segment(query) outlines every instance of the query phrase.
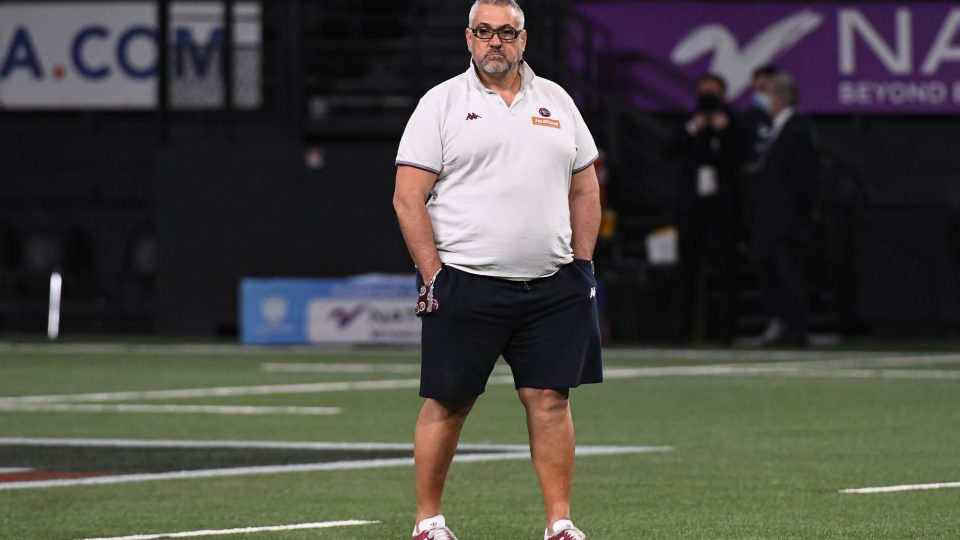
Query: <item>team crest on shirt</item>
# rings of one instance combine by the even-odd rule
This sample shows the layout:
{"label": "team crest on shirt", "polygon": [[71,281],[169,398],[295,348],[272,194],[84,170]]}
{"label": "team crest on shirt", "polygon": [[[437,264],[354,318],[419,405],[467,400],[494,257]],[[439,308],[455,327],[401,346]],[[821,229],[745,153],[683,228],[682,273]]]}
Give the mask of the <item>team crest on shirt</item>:
{"label": "team crest on shirt", "polygon": [[545,107],[541,107],[538,111],[539,116],[532,116],[532,124],[539,126],[550,127],[559,129],[561,127],[559,120],[551,119],[549,118],[552,114],[550,110]]}

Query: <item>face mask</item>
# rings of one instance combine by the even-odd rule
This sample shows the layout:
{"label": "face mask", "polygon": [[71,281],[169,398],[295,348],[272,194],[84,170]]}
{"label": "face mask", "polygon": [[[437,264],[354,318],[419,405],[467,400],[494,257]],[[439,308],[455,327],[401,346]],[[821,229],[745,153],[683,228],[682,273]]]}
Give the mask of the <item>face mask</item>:
{"label": "face mask", "polygon": [[753,97],[753,102],[756,107],[768,113],[770,113],[772,109],[772,105],[769,97],[767,94],[760,92],[754,92]]}

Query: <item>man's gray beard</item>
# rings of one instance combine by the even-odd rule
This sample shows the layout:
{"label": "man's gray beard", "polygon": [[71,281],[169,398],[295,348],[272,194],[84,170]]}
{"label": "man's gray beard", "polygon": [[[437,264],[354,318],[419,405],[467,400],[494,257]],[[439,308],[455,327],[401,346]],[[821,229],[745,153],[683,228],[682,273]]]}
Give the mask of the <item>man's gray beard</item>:
{"label": "man's gray beard", "polygon": [[522,52],[516,61],[511,61],[506,55],[502,55],[503,61],[496,65],[489,63],[486,58],[481,60],[474,58],[475,62],[480,69],[489,74],[495,75],[507,72],[517,65],[522,58]]}

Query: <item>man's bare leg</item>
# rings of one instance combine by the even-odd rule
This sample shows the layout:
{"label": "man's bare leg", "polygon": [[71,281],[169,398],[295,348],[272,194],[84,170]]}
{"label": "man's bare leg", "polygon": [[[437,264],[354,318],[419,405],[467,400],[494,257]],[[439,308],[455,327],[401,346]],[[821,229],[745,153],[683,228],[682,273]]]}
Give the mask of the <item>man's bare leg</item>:
{"label": "man's bare leg", "polygon": [[574,464],[575,443],[573,421],[568,399],[568,390],[520,388],[518,393],[526,409],[526,414],[532,459],[541,484],[547,520],[548,529],[558,520],[571,518],[570,504]]}
{"label": "man's bare leg", "polygon": [[428,398],[421,409],[416,426],[414,445],[415,468],[417,481],[418,511],[417,522],[439,515],[443,490],[448,471],[455,453],[460,434],[466,418],[477,398],[460,401],[440,401]]}

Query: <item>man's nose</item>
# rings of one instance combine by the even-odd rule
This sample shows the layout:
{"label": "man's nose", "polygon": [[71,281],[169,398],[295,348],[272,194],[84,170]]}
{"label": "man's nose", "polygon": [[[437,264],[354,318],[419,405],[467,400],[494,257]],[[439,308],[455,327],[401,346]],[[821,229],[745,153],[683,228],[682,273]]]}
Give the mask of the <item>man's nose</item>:
{"label": "man's nose", "polygon": [[502,46],[503,43],[498,33],[494,31],[494,33],[490,40],[490,45],[498,47]]}

